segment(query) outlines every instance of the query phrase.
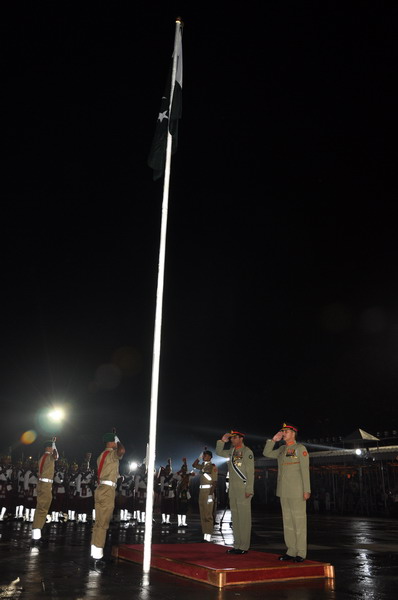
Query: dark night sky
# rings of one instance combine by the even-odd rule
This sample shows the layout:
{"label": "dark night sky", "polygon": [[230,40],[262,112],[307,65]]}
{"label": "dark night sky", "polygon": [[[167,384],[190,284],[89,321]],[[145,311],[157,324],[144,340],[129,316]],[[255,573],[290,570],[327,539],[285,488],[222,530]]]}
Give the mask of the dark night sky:
{"label": "dark night sky", "polygon": [[347,434],[359,426],[374,433],[398,427],[398,306],[396,213],[396,120],[394,16],[381,4],[328,2],[265,2],[229,8],[227,14],[207,2],[185,11],[178,2],[158,10],[155,4],[112,3],[104,6],[70,8],[49,1],[7,14],[6,52],[2,56],[3,109],[1,378],[0,382],[2,450],[17,449],[21,432],[32,429],[45,436],[36,414],[58,399],[69,404],[68,422],[59,434],[59,446],[71,453],[100,450],[102,433],[115,425],[130,454],[143,458],[148,428],[153,329],[162,191],[146,164],[172,51],[175,17],[180,14],[185,21],[183,110],[178,151],[173,160],[170,198],[159,409],[158,458],[196,456],[203,444],[213,446],[217,437],[232,426],[248,432],[248,443],[260,443],[286,419],[298,423],[304,438]]}

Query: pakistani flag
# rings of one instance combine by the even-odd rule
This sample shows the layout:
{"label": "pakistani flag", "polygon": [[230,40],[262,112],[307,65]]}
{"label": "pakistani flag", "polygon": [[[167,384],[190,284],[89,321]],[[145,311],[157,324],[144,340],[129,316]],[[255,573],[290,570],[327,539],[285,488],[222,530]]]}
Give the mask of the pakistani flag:
{"label": "pakistani flag", "polygon": [[[176,153],[178,140],[178,122],[181,117],[182,103],[182,75],[183,71],[182,56],[182,40],[181,29],[179,29],[176,47],[177,51],[177,57],[176,70],[172,100],[170,104],[171,82],[171,73],[169,74],[168,81],[162,100],[154,137],[148,159],[148,164],[153,170],[153,179],[156,180],[162,177],[164,172],[166,156],[167,136],[168,130],[172,136],[172,154]],[[171,103],[171,114],[169,114],[170,105]]]}

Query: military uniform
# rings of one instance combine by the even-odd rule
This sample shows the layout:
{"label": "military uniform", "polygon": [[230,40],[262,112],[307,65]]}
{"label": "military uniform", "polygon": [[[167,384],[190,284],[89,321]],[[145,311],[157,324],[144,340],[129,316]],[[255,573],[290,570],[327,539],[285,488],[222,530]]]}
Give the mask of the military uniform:
{"label": "military uniform", "polygon": [[32,540],[39,540],[41,537],[41,530],[45,522],[52,500],[52,488],[54,473],[55,462],[58,456],[53,441],[46,443],[45,448],[53,447],[52,451],[46,450],[39,460],[36,510],[34,516],[32,527]]}
{"label": "military uniform", "polygon": [[87,515],[91,515],[94,507],[93,489],[94,472],[87,463],[83,463],[76,479],[76,487],[77,509],[78,521],[80,522],[87,523]]}
{"label": "military uniform", "polygon": [[[225,444],[222,440],[218,440],[216,446],[216,454],[225,458],[229,458],[228,466],[229,482],[229,502],[232,516],[234,540],[234,550],[243,552],[247,552],[250,546],[251,530],[251,500],[254,493],[254,456],[252,450],[243,444],[238,448],[232,447],[226,451],[224,448]],[[231,432],[231,435],[238,434],[242,436],[239,432]]]}
{"label": "military uniform", "polygon": [[181,469],[173,476],[176,483],[176,508],[178,520],[178,527],[187,527],[187,521],[186,523],[189,503],[191,496],[189,489],[191,478],[196,475],[192,472],[188,472],[187,469],[186,459],[184,457]]}
{"label": "military uniform", "polygon": [[66,465],[60,460],[54,473],[53,484],[53,501],[51,506],[52,516],[52,521],[59,522],[60,515],[63,520],[67,509],[67,504],[66,481],[65,483],[66,475]]}
{"label": "military uniform", "polygon": [[[91,542],[91,556],[95,559],[101,559],[103,555],[103,549],[105,545],[107,531],[114,511],[116,486],[119,476],[119,462],[123,455],[118,453],[118,447],[107,447],[99,456],[97,460],[98,474],[98,486],[95,492],[95,523],[93,527]],[[106,443],[112,441],[111,434],[106,434],[103,439]],[[113,435],[114,442],[119,441],[117,437]]]}
{"label": "military uniform", "polygon": [[144,463],[140,467],[134,479],[134,512],[138,520],[136,521],[144,523],[145,521],[146,502],[147,492],[147,476],[146,467]]}
{"label": "military uniform", "polygon": [[67,493],[68,515],[68,520],[75,521],[76,517],[76,511],[78,508],[78,499],[76,487],[76,481],[79,473],[78,464],[75,462],[70,465],[70,467],[67,476]]}
{"label": "military uniform", "polygon": [[24,501],[24,478],[25,472],[22,466],[22,462],[17,467],[15,483],[16,490],[16,509],[15,516],[18,520],[23,518]]}
{"label": "military uniform", "polygon": [[305,446],[295,441],[289,445],[283,445],[274,450],[275,443],[271,438],[266,443],[263,452],[264,457],[278,459],[278,473],[276,494],[280,499],[283,519],[284,537],[287,548],[287,556],[293,558],[297,557],[306,558],[307,550],[307,526],[305,493],[310,493],[309,456]]}
{"label": "military uniform", "polygon": [[133,511],[132,504],[133,492],[132,488],[133,482],[133,475],[129,472],[122,476],[118,487],[117,506],[120,510],[120,522],[129,521],[129,513]]}
{"label": "military uniform", "polygon": [[[199,492],[199,507],[201,522],[201,526],[205,541],[210,541],[214,526],[215,491],[218,478],[218,471],[216,465],[209,461],[203,460],[202,463],[199,458],[194,461],[192,467],[200,471]],[[208,454],[211,459],[212,454],[205,450],[204,455]]]}
{"label": "military uniform", "polygon": [[159,480],[160,502],[160,506],[162,517],[162,524],[170,525],[170,518],[172,514],[175,514],[175,488],[176,484],[172,470],[171,463],[170,458],[166,467],[161,467],[158,478]]}
{"label": "military uniform", "polygon": [[8,457],[1,461],[0,468],[0,521],[3,521],[5,515],[11,511],[13,499],[12,472],[11,459]]}
{"label": "military uniform", "polygon": [[34,461],[32,465],[29,465],[24,475],[24,488],[25,500],[24,504],[25,508],[25,520],[33,522],[35,509],[36,509],[37,497],[37,489],[38,479],[37,474],[38,468],[37,461]]}

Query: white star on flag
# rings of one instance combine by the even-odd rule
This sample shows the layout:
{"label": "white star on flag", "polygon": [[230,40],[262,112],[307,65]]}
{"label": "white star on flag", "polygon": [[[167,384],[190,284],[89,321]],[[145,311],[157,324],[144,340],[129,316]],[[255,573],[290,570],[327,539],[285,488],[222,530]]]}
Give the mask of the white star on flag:
{"label": "white star on flag", "polygon": [[168,112],[167,110],[163,112],[160,112],[158,117],[158,121],[162,122],[164,118],[168,119],[167,111]]}

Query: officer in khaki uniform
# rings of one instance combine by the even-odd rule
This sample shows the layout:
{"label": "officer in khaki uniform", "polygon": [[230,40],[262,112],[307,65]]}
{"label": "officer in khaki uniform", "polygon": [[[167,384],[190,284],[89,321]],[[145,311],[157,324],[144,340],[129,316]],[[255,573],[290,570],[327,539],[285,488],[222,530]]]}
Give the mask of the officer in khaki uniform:
{"label": "officer in khaki uniform", "polygon": [[36,508],[32,525],[32,543],[38,543],[41,538],[41,530],[45,523],[46,519],[52,500],[52,487],[54,475],[54,470],[55,462],[58,458],[58,453],[55,444],[56,439],[54,436],[52,440],[44,442],[44,452],[39,461],[38,468],[37,501]]}
{"label": "officer in khaki uniform", "polygon": [[212,456],[212,451],[205,449],[201,455],[192,463],[192,467],[200,471],[199,494],[199,507],[201,522],[202,532],[204,536],[204,541],[211,542],[211,536],[213,532],[214,524],[215,491],[218,478],[218,473],[216,465],[211,462]]}
{"label": "officer in khaki uniform", "polygon": [[[254,494],[254,458],[252,450],[243,444],[244,434],[237,431],[232,431],[223,435],[221,439],[217,441],[216,448],[216,454],[223,457],[230,459],[228,463],[229,481],[229,502],[232,516],[234,540],[234,548],[228,550],[227,553],[232,554],[246,554],[250,546],[251,528],[251,500]],[[231,447],[227,450],[224,449],[225,443],[231,441]]]}
{"label": "officer in khaki uniform", "polygon": [[[276,495],[280,497],[283,520],[284,537],[287,548],[287,552],[278,559],[283,561],[290,560],[301,562],[307,557],[307,529],[306,502],[310,497],[309,457],[306,447],[296,441],[297,427],[289,423],[283,423],[281,430],[271,439],[267,440],[262,454],[269,458],[276,458],[278,462],[278,474]],[[275,443],[283,439],[285,444],[274,450]]]}
{"label": "officer in khaki uniform", "polygon": [[105,449],[99,456],[97,460],[97,468],[98,486],[95,492],[95,504],[96,518],[92,533],[91,544],[91,557],[96,561],[100,561],[103,557],[103,551],[105,544],[107,532],[114,511],[115,501],[116,484],[119,477],[119,462],[125,453],[125,449],[114,432],[104,434],[103,440],[106,445]]}

